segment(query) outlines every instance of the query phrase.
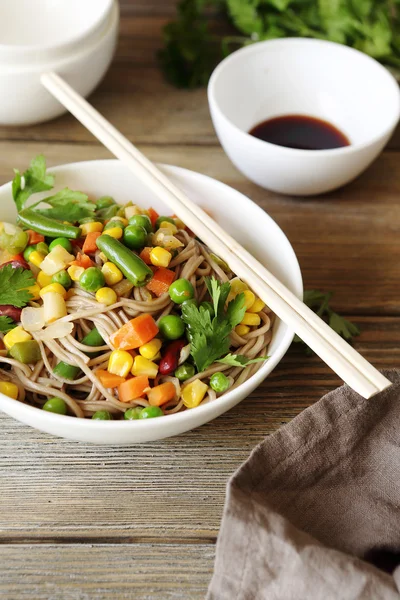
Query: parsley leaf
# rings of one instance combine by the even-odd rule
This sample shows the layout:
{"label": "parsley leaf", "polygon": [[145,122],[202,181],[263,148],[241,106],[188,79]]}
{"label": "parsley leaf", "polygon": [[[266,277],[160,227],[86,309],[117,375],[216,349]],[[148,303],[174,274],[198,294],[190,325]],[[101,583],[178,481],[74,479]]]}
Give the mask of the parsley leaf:
{"label": "parsley leaf", "polygon": [[236,367],[244,367],[248,365],[267,360],[269,357],[267,356],[259,357],[252,359],[247,358],[246,356],[228,353],[224,358],[217,360],[217,362]]}
{"label": "parsley leaf", "polygon": [[3,315],[1,316],[0,317],[0,332],[5,333],[15,328],[17,325],[14,320],[11,317]]}
{"label": "parsley leaf", "polygon": [[29,197],[33,194],[52,189],[54,182],[54,176],[46,173],[46,161],[44,155],[39,155],[32,160],[29,168],[21,175],[20,171],[16,169],[14,170],[15,174],[12,184],[12,194],[18,211],[21,211]]}
{"label": "parsley leaf", "polygon": [[33,296],[26,288],[35,285],[35,280],[33,274],[30,270],[24,269],[20,267],[14,268],[10,265],[6,265],[0,269],[0,305],[11,305],[18,308],[22,308],[30,301]]}
{"label": "parsley leaf", "polygon": [[[333,294],[330,292],[326,293],[314,290],[309,290],[304,292],[304,302],[319,316],[329,323],[331,328],[348,342],[352,341],[354,337],[360,335],[360,330],[355,324],[333,311],[329,304],[330,301]],[[301,339],[299,336],[295,335],[293,341],[296,343],[302,343],[306,348],[306,354],[312,354],[312,352]]]}
{"label": "parsley leaf", "polygon": [[230,291],[230,283],[222,284],[214,278],[205,279],[214,307],[215,314],[212,318],[210,311],[204,307],[198,307],[192,304],[182,306],[182,317],[187,326],[188,336],[190,344],[190,351],[199,373],[218,359],[229,352],[230,342],[229,336],[232,330],[243,318],[245,312],[244,295],[239,293],[230,303],[225,311],[225,304]]}
{"label": "parsley leaf", "polygon": [[70,190],[69,188],[65,188],[54,195],[44,199],[35,205],[43,203],[49,204],[51,208],[40,209],[36,209],[36,212],[46,216],[57,220],[75,222],[87,217],[91,217],[94,214],[96,207],[94,203],[88,201],[88,196],[82,192]]}

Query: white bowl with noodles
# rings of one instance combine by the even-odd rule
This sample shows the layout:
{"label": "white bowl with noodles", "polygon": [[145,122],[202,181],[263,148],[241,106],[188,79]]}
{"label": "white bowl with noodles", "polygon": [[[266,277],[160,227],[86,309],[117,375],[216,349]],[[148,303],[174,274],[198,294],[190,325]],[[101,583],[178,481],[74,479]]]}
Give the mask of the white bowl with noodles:
{"label": "white bowl with noodles", "polygon": [[[279,363],[292,341],[293,333],[283,322],[276,320],[272,338],[268,351],[270,357],[255,374],[241,385],[212,402],[179,413],[153,419],[130,421],[101,421],[54,414],[12,399],[0,393],[0,410],[20,421],[37,429],[60,437],[98,444],[127,445],[157,440],[181,434],[211,421],[237,404],[251,393]],[[224,228],[263,263],[290,289],[301,299],[303,291],[302,278],[297,258],[286,236],[274,221],[259,207],[244,195],[224,184],[201,174],[173,166],[161,166],[175,184],[181,187],[193,201],[209,211]],[[144,207],[152,206],[161,214],[171,214],[170,210],[143,185],[126,167],[116,160],[99,160],[63,165],[50,170],[56,177],[55,191],[68,187],[86,192],[91,196],[98,197],[106,194],[114,197],[116,201],[123,203],[132,200]],[[11,193],[11,183],[0,187],[0,220],[15,222],[16,212]]]}

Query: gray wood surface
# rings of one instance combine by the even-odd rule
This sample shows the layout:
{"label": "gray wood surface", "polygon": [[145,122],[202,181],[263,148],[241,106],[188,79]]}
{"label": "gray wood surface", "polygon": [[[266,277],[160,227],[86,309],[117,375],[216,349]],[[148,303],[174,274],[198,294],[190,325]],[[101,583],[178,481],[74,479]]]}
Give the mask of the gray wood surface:
{"label": "gray wood surface", "polygon": [[[99,447],[49,437],[0,414],[0,597],[9,600],[134,598],[155,600],[203,598],[209,581],[227,481],[256,444],[341,382],[316,357],[306,357],[298,347],[292,347],[282,362],[260,388],[233,410],[199,429],[173,439],[126,448]],[[399,242],[400,219],[399,210],[400,181],[396,135],[389,149],[353,184],[322,198],[305,200],[283,197],[263,190],[245,180],[230,163],[219,146],[209,118],[205,90],[186,91],[174,89],[163,81],[153,54],[161,43],[160,28],[174,14],[173,0],[122,0],[121,35],[115,62],[90,101],[153,160],[183,166],[220,179],[251,197],[279,223],[293,244],[300,261],[306,288],[335,291],[334,307],[351,317],[363,330],[355,346],[379,368],[400,367]],[[36,153],[44,152],[50,165],[111,156],[69,115],[48,123],[26,128],[0,128],[0,183],[10,180],[14,166],[23,168]]]}

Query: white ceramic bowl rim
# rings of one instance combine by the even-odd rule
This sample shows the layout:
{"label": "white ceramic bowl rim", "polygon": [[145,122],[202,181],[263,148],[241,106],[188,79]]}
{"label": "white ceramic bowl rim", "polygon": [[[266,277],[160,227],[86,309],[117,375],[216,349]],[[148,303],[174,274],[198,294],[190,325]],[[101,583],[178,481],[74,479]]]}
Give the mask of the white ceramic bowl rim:
{"label": "white ceramic bowl rim", "polygon": [[114,3],[110,19],[107,24],[106,30],[102,32],[100,38],[96,38],[91,44],[85,45],[83,49],[75,49],[72,54],[64,57],[58,58],[52,61],[38,64],[22,64],[17,66],[13,65],[0,65],[0,74],[12,74],[19,75],[28,72],[29,74],[36,73],[40,74],[47,71],[61,70],[64,67],[75,61],[80,60],[91,53],[96,47],[101,45],[105,38],[113,32],[119,17],[119,8],[118,3]]}
{"label": "white ceramic bowl rim", "polygon": [[[0,43],[0,51],[5,50],[10,53],[17,55],[28,51],[35,52],[50,51],[56,49],[61,49],[78,43],[91,37],[109,17],[114,4],[114,0],[91,1],[90,10],[84,14],[89,14],[91,18],[89,22],[84,23],[85,27],[79,27],[80,23],[79,16],[76,20],[76,24],[73,30],[69,30],[69,35],[63,39],[61,34],[61,41],[55,41],[51,43],[35,44],[14,44]],[[63,3],[63,9],[68,8],[71,15],[75,16],[81,14],[76,9],[76,3],[71,7],[68,0]],[[18,9],[18,0],[13,0],[6,4]],[[63,34],[63,28],[59,26],[59,31]],[[57,3],[53,2],[54,8],[57,9]],[[82,0],[78,3],[83,7]],[[58,18],[55,13],[54,18]]]}
{"label": "white ceramic bowl rim", "polygon": [[348,46],[325,40],[293,37],[294,38],[281,38],[273,40],[268,40],[255,43],[237,50],[220,62],[211,75],[208,85],[208,93],[209,101],[213,103],[213,107],[218,113],[221,119],[232,127],[240,134],[249,138],[262,148],[267,144],[271,148],[277,146],[250,135],[249,133],[241,129],[226,116],[220,107],[216,96],[215,89],[218,79],[227,65],[242,59],[244,55],[251,55],[264,52],[266,47],[270,49],[272,45],[290,45],[297,46],[306,44],[323,45],[327,45],[338,47],[342,50],[357,54],[363,57],[366,62],[370,62],[371,67],[382,69],[393,92],[397,97],[397,112],[393,116],[391,121],[384,130],[372,137],[367,141],[338,148],[323,150],[307,150],[278,146],[281,153],[286,153],[291,156],[298,155],[311,155],[317,159],[320,156],[326,157],[333,154],[336,155],[340,153],[350,154],[373,144],[386,135],[393,129],[399,120],[400,116],[400,92],[399,85],[389,71],[374,59],[366,54]]}
{"label": "white ceramic bowl rim", "polygon": [[[23,409],[31,414],[40,412],[42,421],[49,424],[66,422],[70,423],[73,418],[77,429],[95,428],[99,427],[109,430],[119,430],[125,428],[140,428],[145,431],[153,428],[154,419],[144,420],[131,420],[107,421],[84,419],[51,413],[26,404]],[[231,392],[228,392],[217,400],[220,405],[229,405],[229,398],[231,393],[235,393],[238,389],[244,390],[247,396],[251,391],[251,382],[253,378],[262,375],[263,370],[271,371],[279,362],[287,350],[293,338],[293,332],[288,327],[280,344],[279,351],[275,351],[265,364],[251,377]],[[303,285],[300,267],[294,252],[287,239],[296,268],[293,278],[294,289],[298,297],[302,297]],[[197,176],[208,180],[212,179],[213,184],[217,187],[226,188],[225,184],[209,177],[180,167],[173,167],[169,165],[158,165],[165,169],[172,168],[177,173],[188,173],[192,176]],[[47,170],[53,172],[60,168],[74,170],[79,169],[83,165],[94,162],[108,164],[110,160],[100,160],[96,161],[85,161],[60,165]],[[178,413],[162,417],[171,422],[179,423],[187,419],[188,411]],[[213,403],[208,403],[189,410],[204,415],[212,411]],[[279,227],[273,219],[247,197],[248,202],[252,203],[263,219],[268,219],[273,227]],[[3,404],[17,402],[0,393]]]}

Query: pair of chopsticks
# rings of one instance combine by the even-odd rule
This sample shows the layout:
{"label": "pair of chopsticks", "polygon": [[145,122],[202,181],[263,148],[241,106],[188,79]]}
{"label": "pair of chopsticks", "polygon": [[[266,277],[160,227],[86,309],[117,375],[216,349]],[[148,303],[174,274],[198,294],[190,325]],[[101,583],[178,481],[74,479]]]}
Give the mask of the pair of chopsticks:
{"label": "pair of chopsticks", "polygon": [[42,83],[52,95],[60,101],[79,121],[161,199],[166,203],[178,217],[215,253],[228,263],[230,267],[271,309],[276,315],[298,334],[301,339],[343,380],[363,397],[369,398],[390,386],[391,382],[387,379],[301,301],[259,262],[227,233],[205,212],[193,202],[126,138],[68,84],[57,74],[51,72],[41,75]]}

